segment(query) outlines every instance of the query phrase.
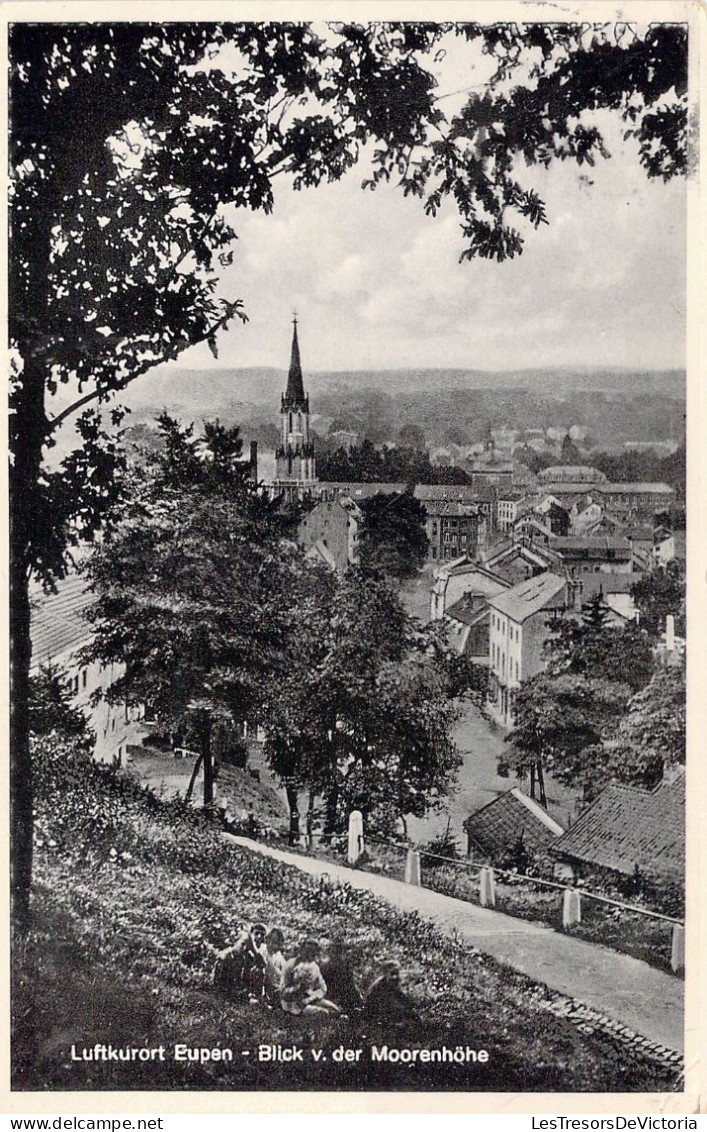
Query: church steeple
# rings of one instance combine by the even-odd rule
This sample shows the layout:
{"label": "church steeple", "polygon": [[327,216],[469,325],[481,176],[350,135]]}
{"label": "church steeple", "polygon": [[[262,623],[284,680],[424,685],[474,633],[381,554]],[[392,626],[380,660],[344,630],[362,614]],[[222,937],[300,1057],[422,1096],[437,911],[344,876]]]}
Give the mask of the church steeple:
{"label": "church steeple", "polygon": [[276,476],[272,487],[277,491],[297,496],[310,489],[316,481],[315,454],[313,442],[310,438],[309,399],[304,388],[297,329],[297,318],[296,313],[293,319],[293,332],[290,365],[286,390],[281,399],[281,440],[276,450]]}
{"label": "church steeple", "polygon": [[306,401],[304,388],[297,331],[297,317],[295,313],[293,320],[293,333],[288,381],[285,396],[285,402],[288,408],[303,405]]}

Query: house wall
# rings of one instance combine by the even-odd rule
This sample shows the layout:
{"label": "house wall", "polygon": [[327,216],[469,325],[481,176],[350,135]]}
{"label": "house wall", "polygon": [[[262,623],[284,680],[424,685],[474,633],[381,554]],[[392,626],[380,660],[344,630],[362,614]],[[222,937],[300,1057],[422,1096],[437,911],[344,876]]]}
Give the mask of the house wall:
{"label": "house wall", "polygon": [[497,529],[505,533],[511,529],[516,519],[518,507],[518,501],[499,499],[497,505]]}
{"label": "house wall", "polygon": [[656,563],[660,566],[664,566],[675,558],[675,540],[673,535],[654,545],[653,552]]}
{"label": "house wall", "polygon": [[[546,609],[540,610],[522,622],[518,622],[492,609],[489,634],[489,663],[492,676],[489,692],[489,707],[498,722],[507,727],[512,726],[512,697],[519,684],[544,670],[545,665],[544,646],[549,634],[547,623],[552,613]],[[562,603],[562,594],[556,600],[557,605]]]}
{"label": "house wall", "polygon": [[142,708],[127,708],[124,703],[110,704],[103,698],[94,706],[91,701],[93,696],[100,690],[104,693],[126,671],[122,665],[106,665],[96,662],[86,665],[79,664],[77,649],[73,649],[52,658],[52,664],[64,673],[72,698],[73,706],[83,711],[95,736],[93,754],[97,761],[125,763],[127,754],[127,744],[131,739],[131,725],[139,720],[144,713]]}
{"label": "house wall", "polygon": [[437,562],[452,561],[464,554],[475,554],[479,539],[479,518],[477,514],[461,515],[449,515],[432,513],[426,519],[425,528],[429,542],[428,562]]}
{"label": "house wall", "polygon": [[350,563],[358,562],[358,521],[337,501],[323,501],[316,505],[314,509],[301,520],[298,529],[298,541],[305,552],[321,539],[335,561],[337,570],[344,571]]}
{"label": "house wall", "polygon": [[437,571],[436,578],[431,591],[431,620],[439,620],[444,616],[445,610],[468,593],[480,594],[490,598],[507,587],[502,581],[491,578],[479,570],[461,568],[459,573],[441,570]]}

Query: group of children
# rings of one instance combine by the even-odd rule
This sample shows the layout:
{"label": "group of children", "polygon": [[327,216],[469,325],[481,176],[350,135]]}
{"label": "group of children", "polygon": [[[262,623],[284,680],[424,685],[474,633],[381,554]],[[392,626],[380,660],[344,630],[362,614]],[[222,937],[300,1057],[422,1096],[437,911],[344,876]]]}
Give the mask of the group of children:
{"label": "group of children", "polygon": [[268,928],[262,923],[255,923],[230,947],[218,954],[214,972],[214,984],[230,998],[264,1003],[293,1015],[327,1015],[347,1018],[356,1015],[394,1025],[419,1020],[411,1002],[400,986],[400,965],[394,958],[384,961],[379,975],[364,994],[359,988],[354,971],[351,949],[342,941],[332,941],[322,962],[320,944],[312,938],[304,939],[293,956],[286,960],[283,950],[285,943],[284,934],[279,927]]}

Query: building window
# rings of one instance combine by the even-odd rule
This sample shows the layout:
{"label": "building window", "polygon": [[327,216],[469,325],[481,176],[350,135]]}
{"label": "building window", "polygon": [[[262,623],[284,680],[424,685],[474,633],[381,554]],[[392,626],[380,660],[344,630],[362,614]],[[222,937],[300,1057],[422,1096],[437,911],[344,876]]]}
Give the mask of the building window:
{"label": "building window", "polygon": [[85,667],[82,672],[82,687],[85,689],[87,686],[87,670]]}
{"label": "building window", "polygon": [[73,677],[72,686],[72,690],[73,694],[77,694],[79,689],[79,675],[77,674]]}

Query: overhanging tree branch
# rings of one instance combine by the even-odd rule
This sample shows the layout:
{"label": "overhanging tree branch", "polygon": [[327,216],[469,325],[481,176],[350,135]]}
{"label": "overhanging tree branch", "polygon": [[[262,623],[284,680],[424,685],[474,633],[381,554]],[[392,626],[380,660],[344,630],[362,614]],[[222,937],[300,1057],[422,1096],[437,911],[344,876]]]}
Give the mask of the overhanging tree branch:
{"label": "overhanging tree branch", "polygon": [[229,304],[229,308],[222,318],[213,324],[199,337],[193,341],[184,343],[180,348],[173,348],[160,358],[146,360],[132,373],[111,390],[96,389],[78,399],[55,417],[47,421],[46,436],[52,435],[68,417],[84,406],[102,397],[107,398],[122,391],[137,378],[156,366],[179,356],[184,350],[209,340],[235,316],[239,317],[243,322],[247,322],[247,315],[239,308],[241,299]]}

